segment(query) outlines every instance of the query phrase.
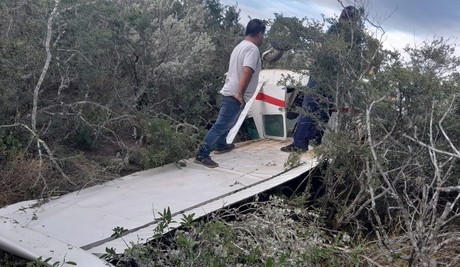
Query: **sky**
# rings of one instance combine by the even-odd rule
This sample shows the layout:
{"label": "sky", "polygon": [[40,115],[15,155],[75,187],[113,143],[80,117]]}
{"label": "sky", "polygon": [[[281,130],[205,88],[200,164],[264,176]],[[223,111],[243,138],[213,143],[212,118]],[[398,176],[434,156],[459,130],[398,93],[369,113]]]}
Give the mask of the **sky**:
{"label": "sky", "polygon": [[[373,22],[378,24],[384,29],[383,44],[385,48],[400,50],[407,45],[414,47],[419,46],[424,41],[430,41],[442,37],[449,40],[449,43],[455,44],[459,42],[460,28],[460,0],[365,0],[366,6],[366,10],[369,14],[369,19]],[[274,19],[274,12],[287,17],[308,18],[322,20],[322,14],[326,17],[337,17],[343,8],[337,0],[221,0],[221,3],[227,5],[237,5],[240,10],[241,23],[246,24],[249,18]],[[456,45],[456,55],[460,56],[460,45]],[[343,2],[345,6],[351,4],[345,0]]]}

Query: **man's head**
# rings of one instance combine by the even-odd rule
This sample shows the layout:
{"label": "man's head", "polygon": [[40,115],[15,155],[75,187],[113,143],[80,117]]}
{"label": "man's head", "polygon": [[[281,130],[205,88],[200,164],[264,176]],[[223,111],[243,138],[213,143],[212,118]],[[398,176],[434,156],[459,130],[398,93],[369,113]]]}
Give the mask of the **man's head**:
{"label": "man's head", "polygon": [[340,20],[353,21],[357,21],[360,17],[362,12],[355,7],[353,6],[348,6],[344,8],[339,18]]}
{"label": "man's head", "polygon": [[248,22],[245,33],[245,38],[249,38],[254,43],[258,46],[260,47],[264,39],[264,35],[265,33],[266,27],[261,20],[257,19],[253,19]]}

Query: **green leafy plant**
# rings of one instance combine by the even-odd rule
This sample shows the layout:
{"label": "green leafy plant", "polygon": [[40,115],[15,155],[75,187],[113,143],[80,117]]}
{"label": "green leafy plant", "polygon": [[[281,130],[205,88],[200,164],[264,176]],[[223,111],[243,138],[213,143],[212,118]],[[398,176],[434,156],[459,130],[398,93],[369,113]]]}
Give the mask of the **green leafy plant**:
{"label": "green leafy plant", "polygon": [[160,217],[157,221],[157,224],[154,230],[155,236],[156,238],[160,237],[169,229],[169,225],[174,222],[176,222],[172,220],[172,214],[170,208],[168,207],[163,210],[163,212],[158,212],[158,213]]}
{"label": "green leafy plant", "polygon": [[146,123],[146,152],[142,161],[145,167],[152,167],[164,165],[170,163],[179,162],[183,159],[192,156],[197,147],[197,141],[190,137],[190,135],[185,132],[177,132],[174,126],[170,121],[158,119],[156,120],[152,120]]}
{"label": "green leafy plant", "polygon": [[300,165],[301,163],[301,153],[299,152],[291,152],[293,153],[289,153],[288,159],[284,163],[284,169],[287,170],[294,168]]}
{"label": "green leafy plant", "polygon": [[122,237],[123,236],[127,233],[128,233],[129,230],[125,228],[121,227],[115,227],[115,228],[111,230],[114,232],[111,236],[111,237],[116,238]]}
{"label": "green leafy plant", "polygon": [[[356,262],[363,259],[364,249],[355,248],[354,241],[348,234],[339,232],[328,232],[321,221],[316,218],[316,212],[298,207],[299,200],[287,200],[273,196],[266,202],[252,202],[245,204],[245,212],[241,212],[237,209],[228,209],[212,214],[205,220],[196,221],[193,226],[179,228],[167,234],[158,235],[150,242],[143,246],[133,246],[126,250],[122,255],[118,255],[118,266],[151,266],[257,266],[356,266]],[[173,222],[171,213],[166,208],[157,219],[164,223],[161,227],[156,229],[155,233],[165,230],[167,224]],[[192,216],[184,216],[184,220],[191,222]]]}
{"label": "green leafy plant", "polygon": [[14,133],[10,131],[11,132],[5,133],[1,131],[0,132],[0,160],[1,162],[2,158],[6,159],[18,153],[22,147],[22,144],[20,139],[16,137]]}
{"label": "green leafy plant", "polygon": [[195,213],[191,213],[193,214],[187,214],[189,215],[182,214],[182,218],[180,223],[181,225],[182,226],[187,228],[190,227],[194,226],[195,217],[194,219]]}
{"label": "green leafy plant", "polygon": [[50,266],[54,267],[58,267],[66,265],[78,266],[76,265],[78,264],[72,261],[63,261],[62,263],[58,261],[53,263],[51,257],[44,259],[41,257],[40,257],[34,261],[30,262],[28,262],[26,266],[29,267],[46,267]]}

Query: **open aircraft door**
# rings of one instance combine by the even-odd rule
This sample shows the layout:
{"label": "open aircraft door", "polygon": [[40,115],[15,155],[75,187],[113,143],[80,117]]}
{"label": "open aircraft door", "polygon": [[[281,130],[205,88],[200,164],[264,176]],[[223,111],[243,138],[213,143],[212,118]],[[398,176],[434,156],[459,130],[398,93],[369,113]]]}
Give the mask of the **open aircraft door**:
{"label": "open aircraft door", "polygon": [[285,140],[288,136],[288,132],[294,128],[296,120],[289,120],[287,117],[287,109],[292,106],[292,105],[298,93],[303,93],[298,90],[285,86],[282,83],[288,76],[302,87],[307,85],[309,77],[304,75],[287,70],[275,69],[268,69],[260,71],[259,80],[265,82],[257,94],[253,103],[248,113],[248,117],[253,119],[258,132],[259,138],[265,138],[279,140]]}

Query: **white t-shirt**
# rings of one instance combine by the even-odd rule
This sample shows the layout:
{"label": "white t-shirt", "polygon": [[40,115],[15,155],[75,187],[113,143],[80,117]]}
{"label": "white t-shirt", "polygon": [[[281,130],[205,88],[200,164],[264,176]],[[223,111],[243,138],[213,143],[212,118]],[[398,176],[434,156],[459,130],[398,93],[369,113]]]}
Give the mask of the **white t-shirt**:
{"label": "white t-shirt", "polygon": [[258,82],[259,74],[261,67],[260,53],[258,47],[253,43],[246,40],[242,40],[233,50],[230,58],[229,67],[224,85],[220,92],[223,96],[232,96],[236,94],[239,89],[239,84],[241,75],[244,67],[249,67],[254,70],[252,77],[248,85],[244,95],[245,101],[248,101],[253,95],[257,87]]}

